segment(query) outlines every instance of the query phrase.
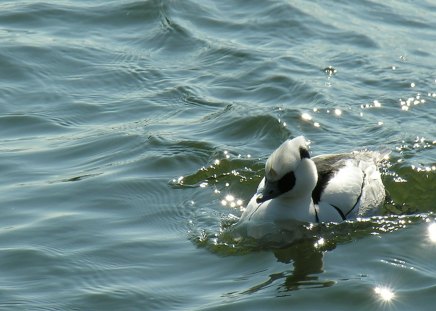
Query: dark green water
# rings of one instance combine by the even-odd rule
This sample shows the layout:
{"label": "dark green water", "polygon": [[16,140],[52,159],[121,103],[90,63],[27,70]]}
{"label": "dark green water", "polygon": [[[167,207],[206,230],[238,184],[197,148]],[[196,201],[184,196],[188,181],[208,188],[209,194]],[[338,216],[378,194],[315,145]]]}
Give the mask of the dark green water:
{"label": "dark green water", "polygon": [[[351,310],[433,310],[436,292],[436,217],[436,4],[431,1],[198,1],[0,1],[0,310]],[[265,159],[285,138],[305,135],[311,142],[312,154],[352,151],[365,148],[391,150],[391,157],[383,169],[383,179],[390,196],[381,217],[338,225],[330,224],[307,229],[316,237],[281,248],[261,241],[236,241],[227,234],[260,180]]]}

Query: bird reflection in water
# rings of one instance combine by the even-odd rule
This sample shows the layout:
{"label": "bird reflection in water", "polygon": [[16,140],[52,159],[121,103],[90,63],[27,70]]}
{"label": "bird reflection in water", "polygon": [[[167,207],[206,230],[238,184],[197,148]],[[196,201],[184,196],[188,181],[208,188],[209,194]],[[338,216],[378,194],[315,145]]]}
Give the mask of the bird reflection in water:
{"label": "bird reflection in water", "polygon": [[318,240],[314,238],[299,241],[287,247],[273,250],[274,254],[278,261],[287,264],[292,264],[293,268],[289,270],[278,273],[271,274],[267,280],[245,291],[244,294],[257,292],[280,280],[285,280],[279,287],[279,292],[285,296],[287,291],[292,291],[304,288],[320,288],[333,286],[336,282],[331,280],[323,280],[318,276],[323,273],[323,255],[325,249],[321,250],[319,246],[325,243],[323,239]]}

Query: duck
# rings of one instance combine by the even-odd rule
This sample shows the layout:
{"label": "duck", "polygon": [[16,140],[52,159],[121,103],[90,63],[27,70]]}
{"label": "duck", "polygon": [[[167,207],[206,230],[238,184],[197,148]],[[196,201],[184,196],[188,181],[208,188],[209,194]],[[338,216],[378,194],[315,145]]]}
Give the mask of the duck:
{"label": "duck", "polygon": [[388,154],[375,151],[356,151],[348,153],[328,154],[311,157],[307,140],[302,135],[295,138],[286,140],[270,155],[265,164],[265,174],[258,187],[256,192],[249,201],[238,222],[239,225],[255,225],[269,223],[323,223],[330,222],[337,223],[376,215],[385,201],[386,193],[381,177],[380,163]]}

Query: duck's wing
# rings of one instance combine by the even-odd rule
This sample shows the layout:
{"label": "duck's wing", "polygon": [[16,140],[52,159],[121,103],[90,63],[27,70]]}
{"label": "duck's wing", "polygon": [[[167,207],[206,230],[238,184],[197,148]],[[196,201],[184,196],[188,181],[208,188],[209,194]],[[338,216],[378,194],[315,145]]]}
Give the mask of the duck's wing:
{"label": "duck's wing", "polygon": [[318,175],[318,180],[315,188],[312,193],[312,197],[315,204],[318,204],[324,191],[327,185],[334,176],[339,170],[345,166],[346,161],[350,159],[350,154],[343,153],[345,154],[330,154],[326,155],[316,156],[312,158],[316,166]]}
{"label": "duck's wing", "polygon": [[332,221],[343,220],[357,216],[365,182],[365,173],[361,168],[358,161],[352,153],[340,154],[317,156],[312,158],[318,170],[318,181],[312,193],[313,203],[319,206],[319,217],[321,221]]}

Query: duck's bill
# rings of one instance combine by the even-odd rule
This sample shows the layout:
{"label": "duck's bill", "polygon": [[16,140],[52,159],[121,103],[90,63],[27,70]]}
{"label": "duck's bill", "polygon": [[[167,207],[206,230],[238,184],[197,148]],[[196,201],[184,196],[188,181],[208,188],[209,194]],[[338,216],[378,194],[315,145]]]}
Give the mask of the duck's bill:
{"label": "duck's bill", "polygon": [[271,183],[266,183],[264,188],[262,190],[258,195],[256,199],[256,202],[259,204],[272,199],[278,196],[283,193],[278,189],[277,183],[275,181],[274,183],[270,182]]}

